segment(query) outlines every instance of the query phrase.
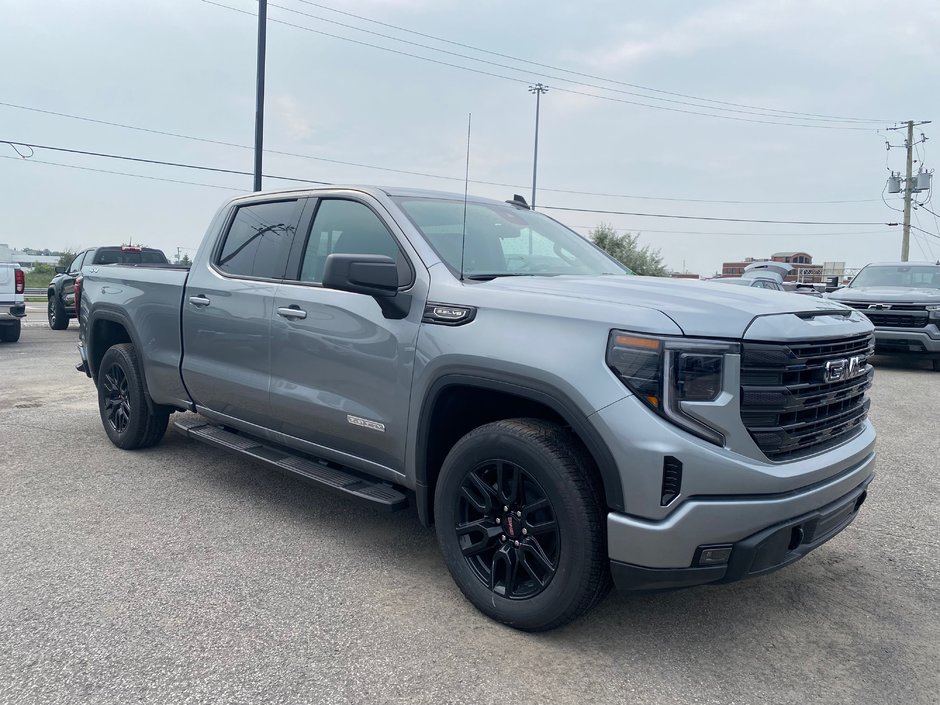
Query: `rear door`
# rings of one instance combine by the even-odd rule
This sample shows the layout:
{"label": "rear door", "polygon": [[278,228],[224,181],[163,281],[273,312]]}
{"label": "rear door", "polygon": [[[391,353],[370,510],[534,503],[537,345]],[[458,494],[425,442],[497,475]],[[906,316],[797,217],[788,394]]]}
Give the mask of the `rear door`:
{"label": "rear door", "polygon": [[[272,328],[271,399],[274,428],[289,437],[282,441],[382,476],[384,470],[402,471],[416,339],[426,299],[427,272],[399,229],[380,204],[365,196],[323,197],[306,209],[305,226],[297,238],[290,272],[277,291]],[[321,284],[326,256],[335,253],[386,255],[397,261],[401,296],[410,297],[409,312],[403,319],[387,318],[374,297],[324,288]]]}
{"label": "rear door", "polygon": [[201,254],[191,269],[182,303],[183,347],[183,379],[192,397],[201,409],[252,424],[266,427],[269,423],[270,332],[275,290],[284,275],[290,249],[300,215],[301,201],[296,199],[250,201],[234,206],[226,217],[220,236],[209,252]]}

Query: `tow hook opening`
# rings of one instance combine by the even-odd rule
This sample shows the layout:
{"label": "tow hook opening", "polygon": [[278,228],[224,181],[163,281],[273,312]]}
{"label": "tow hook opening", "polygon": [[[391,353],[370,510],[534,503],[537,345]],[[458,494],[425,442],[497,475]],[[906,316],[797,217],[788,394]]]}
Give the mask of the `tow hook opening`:
{"label": "tow hook opening", "polygon": [[804,539],[804,531],[802,526],[796,526],[791,529],[791,535],[787,550],[792,551],[801,545]]}
{"label": "tow hook opening", "polygon": [[858,511],[864,503],[867,498],[867,490],[861,493],[857,499],[854,506],[854,512]]}

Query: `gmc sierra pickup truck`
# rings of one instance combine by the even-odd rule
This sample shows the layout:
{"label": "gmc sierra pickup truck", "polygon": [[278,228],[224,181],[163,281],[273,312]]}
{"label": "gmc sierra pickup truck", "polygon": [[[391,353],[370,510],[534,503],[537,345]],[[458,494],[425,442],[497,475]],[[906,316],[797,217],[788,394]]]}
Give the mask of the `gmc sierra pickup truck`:
{"label": "gmc sierra pickup truck", "polygon": [[413,503],[422,522],[434,526],[446,565],[463,594],[486,615],[517,628],[543,631],[590,610],[614,583],[628,591],[728,582],[771,572],[797,560],[847,527],[863,504],[873,475],[875,433],[868,418],[873,326],[860,312],[831,301],[776,292],[638,277],[559,222],[529,209],[520,197],[508,202],[406,189],[331,188],[246,195],[226,203],[213,219],[191,268],[110,265],[87,269],[82,283],[80,368],[95,381],[104,432],[117,447],[136,450],[159,442],[174,411],[179,432],[380,509],[399,510]]}
{"label": "gmc sierra pickup truck", "polygon": [[871,320],[875,327],[876,352],[882,354],[911,354],[931,359],[934,371],[940,371],[940,262],[889,262],[869,264],[860,271],[848,286],[829,293],[829,298],[860,310]]}

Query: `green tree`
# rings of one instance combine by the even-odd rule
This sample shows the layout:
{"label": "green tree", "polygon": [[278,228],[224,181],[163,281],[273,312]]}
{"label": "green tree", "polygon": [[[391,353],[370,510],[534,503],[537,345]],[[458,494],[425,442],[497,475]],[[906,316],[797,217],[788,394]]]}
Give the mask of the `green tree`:
{"label": "green tree", "polygon": [[180,264],[188,266],[191,265],[191,261],[189,255],[184,253],[180,261]]}
{"label": "green tree", "polygon": [[74,259],[77,253],[66,250],[60,254],[58,266],[67,267],[70,262]]}
{"label": "green tree", "polygon": [[639,234],[619,233],[609,224],[601,223],[590,232],[590,239],[598,246],[638,275],[655,276],[667,276],[667,270],[662,258],[660,249],[653,250],[650,245],[640,246],[639,241]]}

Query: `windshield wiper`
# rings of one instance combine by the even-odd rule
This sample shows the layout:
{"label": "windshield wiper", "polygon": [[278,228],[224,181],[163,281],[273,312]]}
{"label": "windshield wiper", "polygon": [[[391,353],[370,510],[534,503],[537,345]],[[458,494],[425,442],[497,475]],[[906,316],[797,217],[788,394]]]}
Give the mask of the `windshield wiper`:
{"label": "windshield wiper", "polygon": [[479,281],[488,281],[496,278],[507,277],[532,276],[550,276],[542,273],[516,272],[503,272],[501,273],[480,273],[465,275],[464,279]]}

